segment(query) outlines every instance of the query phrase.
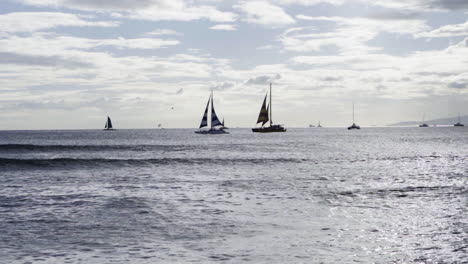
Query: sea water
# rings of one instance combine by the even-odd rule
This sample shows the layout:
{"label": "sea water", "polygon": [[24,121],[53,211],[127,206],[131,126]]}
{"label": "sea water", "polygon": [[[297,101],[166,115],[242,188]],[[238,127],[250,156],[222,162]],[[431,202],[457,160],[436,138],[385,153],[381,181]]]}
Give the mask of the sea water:
{"label": "sea water", "polygon": [[351,131],[341,128],[288,129],[286,133],[257,134],[247,129],[231,129],[229,135],[196,135],[189,129],[133,130],[102,131],[98,130],[52,131],[0,131],[0,263],[353,263],[468,263],[468,128],[432,127],[427,128],[367,128]]}

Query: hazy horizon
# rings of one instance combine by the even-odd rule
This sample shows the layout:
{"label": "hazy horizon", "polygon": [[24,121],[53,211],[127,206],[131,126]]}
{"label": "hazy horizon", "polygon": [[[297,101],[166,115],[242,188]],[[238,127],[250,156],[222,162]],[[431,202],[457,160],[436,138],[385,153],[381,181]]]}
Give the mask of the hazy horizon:
{"label": "hazy horizon", "polygon": [[210,92],[214,89],[214,102],[219,118],[225,118],[228,127],[253,127],[269,84],[273,82],[273,121],[291,127],[302,127],[319,122],[330,127],[343,127],[351,123],[352,103],[355,103],[356,122],[362,126],[383,126],[404,121],[429,120],[468,115],[468,2],[449,0],[397,0],[393,1],[349,0],[275,0],[253,1],[180,0],[114,1],[36,0],[8,0],[0,3],[0,98],[0,129],[51,129],[102,128],[107,115],[111,116],[117,128],[155,128],[159,122],[168,128],[198,127]]}

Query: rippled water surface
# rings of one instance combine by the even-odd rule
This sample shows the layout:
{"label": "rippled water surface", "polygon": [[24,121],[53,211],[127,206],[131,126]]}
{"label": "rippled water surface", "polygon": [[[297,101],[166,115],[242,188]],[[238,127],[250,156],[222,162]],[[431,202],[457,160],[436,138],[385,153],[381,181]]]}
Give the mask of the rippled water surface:
{"label": "rippled water surface", "polygon": [[255,134],[246,129],[232,129],[230,135],[195,135],[192,130],[44,131],[0,131],[0,263],[291,263],[459,263],[468,262],[468,128],[369,128],[354,132],[336,128],[308,129],[290,129],[287,133],[271,134]]}

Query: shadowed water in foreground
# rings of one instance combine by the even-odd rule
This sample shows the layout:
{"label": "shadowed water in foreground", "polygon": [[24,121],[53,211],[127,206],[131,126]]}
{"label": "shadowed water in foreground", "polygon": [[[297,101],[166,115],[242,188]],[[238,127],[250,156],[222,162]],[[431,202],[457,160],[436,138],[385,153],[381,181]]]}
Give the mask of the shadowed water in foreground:
{"label": "shadowed water in foreground", "polygon": [[175,263],[208,263],[215,262],[238,263],[322,263],[378,262],[462,263],[468,261],[468,128],[365,128],[355,132],[342,129],[322,128],[318,129],[290,129],[284,134],[256,134],[247,129],[233,129],[229,135],[194,135],[193,130],[122,130],[109,132],[97,131],[0,131],[0,263]]}

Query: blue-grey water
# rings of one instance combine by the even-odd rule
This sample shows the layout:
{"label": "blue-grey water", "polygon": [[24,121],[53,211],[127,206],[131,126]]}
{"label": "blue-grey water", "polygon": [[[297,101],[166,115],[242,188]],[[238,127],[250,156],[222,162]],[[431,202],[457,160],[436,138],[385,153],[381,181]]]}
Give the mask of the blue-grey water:
{"label": "blue-grey water", "polygon": [[0,131],[0,263],[353,263],[468,263],[468,128],[366,128],[356,131],[335,128],[289,129],[287,133],[269,134],[255,134],[246,129],[232,129],[230,135],[198,135],[187,129],[101,131],[97,130],[57,131]]}

